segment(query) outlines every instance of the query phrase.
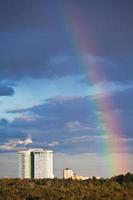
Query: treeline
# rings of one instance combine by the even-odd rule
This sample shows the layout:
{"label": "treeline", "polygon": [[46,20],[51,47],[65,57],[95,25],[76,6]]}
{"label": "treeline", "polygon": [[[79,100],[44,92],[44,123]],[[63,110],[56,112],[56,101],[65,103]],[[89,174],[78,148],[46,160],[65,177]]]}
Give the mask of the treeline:
{"label": "treeline", "polygon": [[69,180],[54,178],[56,179],[41,179],[37,180],[27,179],[0,179],[0,200],[133,200],[133,174],[129,173],[125,174],[127,175],[121,175],[113,177],[109,179],[99,179],[99,180],[94,177],[90,179],[84,181],[68,179]]}

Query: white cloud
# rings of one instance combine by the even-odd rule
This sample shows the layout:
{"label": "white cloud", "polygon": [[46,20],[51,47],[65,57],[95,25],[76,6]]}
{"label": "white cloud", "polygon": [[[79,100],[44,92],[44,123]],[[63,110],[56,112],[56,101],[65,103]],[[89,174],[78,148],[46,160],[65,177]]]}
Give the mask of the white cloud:
{"label": "white cloud", "polygon": [[114,141],[114,140],[122,142],[133,142],[133,138],[119,137],[110,137],[110,139]]}
{"label": "white cloud", "polygon": [[70,58],[70,56],[61,54],[57,54],[59,55],[51,56],[49,62],[49,66],[54,65],[60,65],[66,63]]}
{"label": "white cloud", "polygon": [[71,121],[67,123],[66,126],[68,128],[72,129],[76,129],[81,127],[81,125],[79,121]]}
{"label": "white cloud", "polygon": [[93,130],[98,128],[94,127],[93,127],[87,124],[82,123],[77,120],[75,121],[70,121],[65,124],[65,128],[67,128],[71,130],[78,130],[76,129],[81,130]]}
{"label": "white cloud", "polygon": [[124,142],[133,142],[133,138],[119,137],[121,136],[117,137],[116,135],[116,137],[108,135],[88,135],[90,136],[83,135],[85,136],[76,137],[70,138],[72,139],[67,139],[66,142],[78,143],[83,142],[84,142],[98,141],[96,142],[100,141],[98,142],[105,140],[111,141]]}
{"label": "white cloud", "polygon": [[31,112],[22,112],[22,113],[19,118],[21,120],[29,122],[31,121],[35,121],[40,118],[40,116]]}
{"label": "white cloud", "polygon": [[91,89],[89,90],[90,92],[89,96],[92,96],[94,98],[98,98],[106,96],[108,96],[113,93],[116,92],[122,92],[128,89],[129,89],[133,88],[133,83],[123,84],[119,84],[115,82],[111,81],[104,81],[97,83],[92,86],[88,87]]}
{"label": "white cloud", "polygon": [[3,150],[8,150],[6,151],[11,150],[17,150],[22,148],[23,147],[27,146],[28,144],[32,144],[32,139],[29,137],[24,140],[17,139],[13,140],[10,140],[4,144],[0,145],[0,149]]}
{"label": "white cloud", "polygon": [[116,64],[107,59],[104,58],[104,57],[92,55],[93,54],[87,54],[83,56],[82,57],[85,62],[87,62],[92,65],[98,64],[102,63],[115,66]]}
{"label": "white cloud", "polygon": [[92,135],[88,136],[83,135],[85,136],[76,137],[70,138],[72,139],[68,139],[67,138],[66,143],[78,143],[85,142],[100,141],[105,140],[109,138],[109,136],[105,135],[93,135],[91,136]]}
{"label": "white cloud", "polygon": [[53,142],[48,144],[49,147],[53,147],[58,145],[61,144],[57,141],[53,141]]}

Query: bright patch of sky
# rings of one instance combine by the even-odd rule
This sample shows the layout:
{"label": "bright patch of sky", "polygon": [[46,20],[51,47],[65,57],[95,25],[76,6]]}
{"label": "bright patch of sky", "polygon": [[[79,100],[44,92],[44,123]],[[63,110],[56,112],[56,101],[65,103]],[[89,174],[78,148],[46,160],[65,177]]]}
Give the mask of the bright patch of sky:
{"label": "bright patch of sky", "polygon": [[6,117],[8,120],[12,120],[15,117],[19,116],[19,114],[10,114],[6,111],[12,110],[16,110],[28,108],[33,107],[33,106],[43,104],[46,99],[55,97],[56,96],[95,96],[93,97],[101,96],[105,96],[117,91],[123,91],[125,90],[133,87],[133,85],[131,84],[123,85],[125,84],[118,84],[114,82],[101,82],[93,85],[85,84],[80,80],[84,77],[80,76],[67,76],[62,78],[46,79],[36,79],[26,78],[18,82],[17,83],[15,87],[15,95],[11,97],[1,97],[1,111],[0,118]]}
{"label": "bright patch of sky", "polygon": [[51,98],[57,96],[79,96],[77,95],[83,96],[87,94],[87,90],[88,88],[87,86],[79,83],[78,79],[82,77],[76,77],[71,76],[63,78],[48,79],[27,79],[19,81],[15,87],[15,95],[11,97],[1,97],[1,111],[0,118],[7,117],[8,119],[12,119],[12,115],[5,112],[9,110],[14,110],[28,108],[33,106],[38,105],[43,103],[45,99]]}

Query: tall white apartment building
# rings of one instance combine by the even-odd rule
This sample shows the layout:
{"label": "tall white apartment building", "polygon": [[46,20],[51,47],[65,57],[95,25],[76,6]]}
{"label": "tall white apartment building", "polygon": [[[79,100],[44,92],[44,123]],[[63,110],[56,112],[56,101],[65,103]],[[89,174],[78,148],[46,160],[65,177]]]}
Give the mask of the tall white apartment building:
{"label": "tall white apartment building", "polygon": [[19,153],[19,177],[22,178],[31,178],[31,152],[29,151],[22,151],[17,153]]}
{"label": "tall white apartment building", "polygon": [[32,150],[22,151],[18,152],[19,156],[19,177],[22,178],[33,178],[37,179],[46,178],[54,178],[53,169],[53,151],[49,150],[37,149],[30,149]]}
{"label": "tall white apartment building", "polygon": [[42,150],[40,151],[37,150],[33,152],[34,158],[34,178],[54,178],[53,171],[53,152],[49,150],[44,150],[46,151]]}

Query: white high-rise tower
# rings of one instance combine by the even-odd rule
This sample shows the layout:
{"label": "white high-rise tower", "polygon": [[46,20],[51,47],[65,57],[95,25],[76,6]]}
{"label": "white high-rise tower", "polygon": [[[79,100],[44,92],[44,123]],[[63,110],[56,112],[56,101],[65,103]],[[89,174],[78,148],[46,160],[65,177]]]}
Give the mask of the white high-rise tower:
{"label": "white high-rise tower", "polygon": [[31,178],[31,156],[30,151],[22,151],[17,153],[19,153],[19,177],[22,178]]}
{"label": "white high-rise tower", "polygon": [[34,158],[34,178],[54,178],[53,171],[53,151],[47,150],[43,151],[45,150],[36,150],[33,152]]}
{"label": "white high-rise tower", "polygon": [[53,169],[53,151],[49,150],[37,149],[31,149],[33,150],[22,151],[18,152],[19,156],[19,177],[22,178],[33,178],[37,179],[44,178],[54,178]]}

